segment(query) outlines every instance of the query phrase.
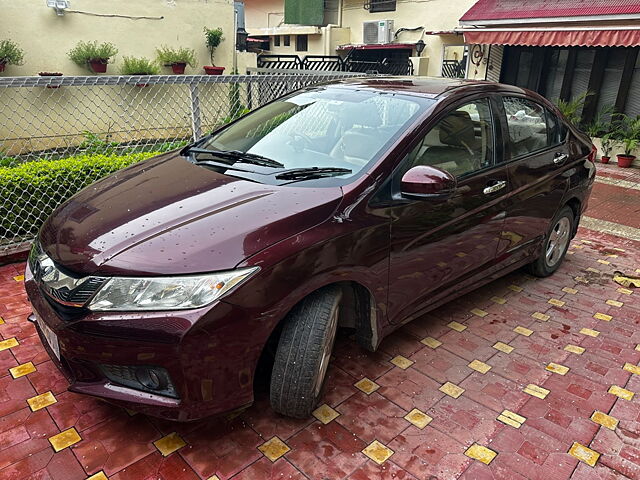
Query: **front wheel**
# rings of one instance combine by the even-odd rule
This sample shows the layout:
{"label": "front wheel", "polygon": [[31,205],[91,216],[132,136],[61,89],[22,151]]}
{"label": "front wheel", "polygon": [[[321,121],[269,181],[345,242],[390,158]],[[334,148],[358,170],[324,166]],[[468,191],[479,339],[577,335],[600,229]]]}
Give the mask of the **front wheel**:
{"label": "front wheel", "polygon": [[270,397],[272,408],[278,413],[297,418],[304,418],[310,415],[319,400],[332,351],[337,329],[341,294],[339,288],[329,287],[313,293],[299,303],[289,314],[285,320],[275,357],[271,380]]}
{"label": "front wheel", "polygon": [[566,254],[574,227],[575,218],[572,209],[565,205],[556,216],[551,223],[551,228],[545,238],[543,245],[543,250],[539,258],[530,265],[530,270],[533,275],[540,277],[547,277],[554,273],[560,266]]}

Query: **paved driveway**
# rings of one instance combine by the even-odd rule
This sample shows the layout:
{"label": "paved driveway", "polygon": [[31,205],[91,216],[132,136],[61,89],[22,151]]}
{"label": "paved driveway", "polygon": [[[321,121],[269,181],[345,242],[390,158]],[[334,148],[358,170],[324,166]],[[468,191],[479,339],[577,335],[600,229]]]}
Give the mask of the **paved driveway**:
{"label": "paved driveway", "polygon": [[45,354],[32,325],[24,319],[30,311],[22,286],[22,263],[0,267],[0,479],[113,479],[316,479],[492,479],[597,479],[640,478],[640,396],[640,329],[640,291],[625,290],[610,280],[614,270],[640,273],[640,212],[639,171],[607,168],[600,171],[589,211],[577,238],[573,241],[566,262],[553,277],[539,281],[519,271],[411,323],[384,341],[377,353],[367,353],[343,336],[337,343],[323,404],[309,420],[293,421],[271,413],[265,393],[260,393],[255,406],[233,419],[174,424],[128,412],[99,401],[65,391],[67,383]]}

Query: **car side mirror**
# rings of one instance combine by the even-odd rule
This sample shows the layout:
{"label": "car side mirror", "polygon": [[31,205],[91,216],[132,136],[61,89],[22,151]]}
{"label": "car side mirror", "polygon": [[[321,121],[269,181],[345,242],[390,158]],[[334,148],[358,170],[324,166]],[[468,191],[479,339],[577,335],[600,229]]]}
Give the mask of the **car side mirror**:
{"label": "car side mirror", "polygon": [[422,200],[433,200],[442,201],[451,197],[455,191],[457,183],[455,177],[450,173],[435,167],[420,165],[411,168],[404,174],[401,180],[401,192],[402,196],[409,199]]}

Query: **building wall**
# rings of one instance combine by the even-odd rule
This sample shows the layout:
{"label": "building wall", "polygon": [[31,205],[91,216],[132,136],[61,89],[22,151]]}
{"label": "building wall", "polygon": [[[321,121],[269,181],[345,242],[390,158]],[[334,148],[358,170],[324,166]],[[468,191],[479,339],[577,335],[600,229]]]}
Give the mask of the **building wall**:
{"label": "building wall", "polygon": [[[396,11],[371,13],[363,8],[364,0],[344,0],[342,25],[351,29],[350,43],[359,44],[363,42],[362,24],[366,21],[383,20],[394,20],[394,29],[422,27],[428,31],[450,31],[459,25],[459,18],[474,4],[476,0],[433,0],[426,2],[397,1]],[[462,36],[454,35],[422,35],[422,30],[414,32],[403,32],[398,35],[396,41],[403,43],[416,43],[421,37],[426,44],[422,56],[429,58],[428,75],[441,75],[441,66],[443,54],[443,44],[464,44]]]}
{"label": "building wall", "polygon": [[254,28],[277,27],[284,22],[284,0],[245,0],[245,12],[246,26],[247,30]]}
{"label": "building wall", "polygon": [[[114,0],[98,2],[90,0],[72,0],[70,9],[99,14],[112,14],[136,16],[163,17],[162,19],[137,19],[106,17],[69,12],[62,16],[57,16],[52,9],[47,7],[44,0],[0,0],[0,29],[2,37],[17,42],[25,52],[25,62],[23,66],[8,66],[2,76],[34,75],[42,71],[53,71],[62,72],[66,75],[86,75],[91,73],[75,64],[67,57],[67,52],[81,40],[87,41],[95,40],[113,43],[120,51],[106,73],[117,75],[123,56],[132,56],[154,58],[156,48],[163,45],[195,48],[197,55],[197,66],[193,69],[187,67],[186,73],[203,74],[202,66],[211,64],[204,40],[203,27],[222,27],[225,39],[215,52],[215,65],[227,67],[226,73],[232,70],[234,43],[234,23],[233,0]],[[170,68],[163,68],[164,73],[171,73]]]}

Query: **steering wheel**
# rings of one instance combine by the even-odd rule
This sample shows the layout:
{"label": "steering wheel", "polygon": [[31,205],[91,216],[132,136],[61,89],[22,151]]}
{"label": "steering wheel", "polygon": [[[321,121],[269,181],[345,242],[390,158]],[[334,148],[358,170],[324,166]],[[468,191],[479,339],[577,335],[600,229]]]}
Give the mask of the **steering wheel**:
{"label": "steering wheel", "polygon": [[293,148],[295,152],[300,153],[306,148],[313,146],[312,140],[306,135],[302,133],[298,132],[290,133],[291,140],[287,143]]}

